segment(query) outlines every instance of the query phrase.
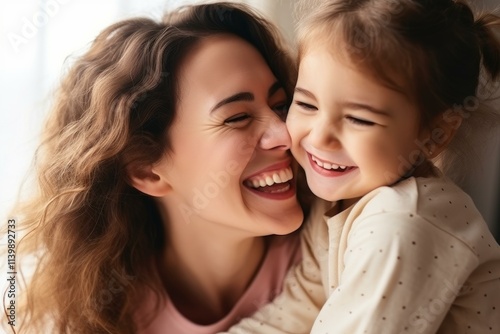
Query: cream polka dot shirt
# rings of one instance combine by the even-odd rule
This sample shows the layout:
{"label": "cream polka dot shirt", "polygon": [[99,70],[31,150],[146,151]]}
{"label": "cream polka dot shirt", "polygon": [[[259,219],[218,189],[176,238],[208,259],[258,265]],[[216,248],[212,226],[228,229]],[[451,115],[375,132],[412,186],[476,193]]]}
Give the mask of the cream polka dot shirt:
{"label": "cream polka dot shirt", "polygon": [[409,178],[391,187],[382,187],[372,191],[350,208],[332,216],[324,213],[336,212],[337,207],[325,201],[317,201],[302,233],[303,262],[288,273],[284,291],[275,301],[230,329],[229,333],[300,333],[333,334],[448,333],[452,334],[469,333],[479,334],[500,333],[500,248],[469,196],[445,177]]}

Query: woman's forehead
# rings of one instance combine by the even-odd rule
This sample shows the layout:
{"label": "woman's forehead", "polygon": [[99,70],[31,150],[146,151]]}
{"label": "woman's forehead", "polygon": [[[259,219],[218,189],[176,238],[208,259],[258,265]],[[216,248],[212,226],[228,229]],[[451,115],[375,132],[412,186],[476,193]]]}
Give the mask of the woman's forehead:
{"label": "woman's forehead", "polygon": [[179,69],[179,96],[191,95],[196,92],[203,92],[212,95],[224,94],[235,89],[252,90],[261,88],[267,90],[276,80],[270,69],[257,49],[243,39],[230,35],[218,35],[208,37],[200,41],[186,56]]}

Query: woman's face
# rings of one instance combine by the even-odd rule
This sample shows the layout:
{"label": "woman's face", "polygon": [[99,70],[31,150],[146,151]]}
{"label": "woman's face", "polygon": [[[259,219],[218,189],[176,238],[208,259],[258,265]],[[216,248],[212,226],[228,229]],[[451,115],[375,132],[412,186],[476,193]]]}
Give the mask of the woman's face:
{"label": "woman's face", "polygon": [[188,223],[216,224],[241,231],[249,235],[285,234],[297,230],[304,217],[297,201],[291,166],[292,158],[289,151],[291,142],[282,118],[287,109],[285,92],[257,50],[244,40],[230,35],[220,35],[206,38],[191,50],[183,61],[178,75],[179,93],[175,120],[169,133],[172,150],[158,165],[158,170],[170,184],[171,189],[163,200],[172,219],[172,211],[180,211],[182,218]]}

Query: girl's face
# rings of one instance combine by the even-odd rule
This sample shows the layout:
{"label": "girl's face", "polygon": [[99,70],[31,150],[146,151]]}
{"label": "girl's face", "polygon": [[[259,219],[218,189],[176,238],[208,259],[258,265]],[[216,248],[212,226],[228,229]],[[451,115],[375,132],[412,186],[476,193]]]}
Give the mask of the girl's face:
{"label": "girl's face", "polygon": [[292,139],[292,153],[305,170],[309,186],[317,196],[332,201],[344,199],[356,199],[378,187],[394,183],[415,165],[422,161],[422,144],[425,133],[419,129],[419,110],[403,94],[390,89],[373,79],[369,73],[356,70],[353,64],[338,57],[326,47],[316,47],[305,54],[300,63],[298,80],[295,91],[294,99],[287,118],[287,126]]}
{"label": "girl's face", "polygon": [[186,223],[218,224],[251,235],[285,234],[294,231],[301,225],[303,214],[297,201],[291,165],[292,157],[289,150],[291,141],[283,119],[287,109],[287,96],[262,57],[254,47],[241,39],[230,35],[208,37],[194,47],[183,60],[179,74],[179,94],[175,120],[169,134],[172,151],[158,166],[160,173],[170,182],[171,190],[164,199],[168,212],[180,210]]}

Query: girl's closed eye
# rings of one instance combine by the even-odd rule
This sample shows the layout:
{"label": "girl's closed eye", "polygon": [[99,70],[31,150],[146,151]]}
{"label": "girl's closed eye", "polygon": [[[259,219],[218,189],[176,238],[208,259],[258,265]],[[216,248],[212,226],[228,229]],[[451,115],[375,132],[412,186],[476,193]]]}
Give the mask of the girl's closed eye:
{"label": "girl's closed eye", "polygon": [[368,120],[357,117],[351,116],[352,115],[347,115],[345,118],[351,123],[355,125],[364,126],[372,126],[376,124],[377,123]]}
{"label": "girl's closed eye", "polygon": [[318,108],[311,104],[296,100],[295,103],[298,106],[304,110],[309,111],[314,111],[318,110]]}

